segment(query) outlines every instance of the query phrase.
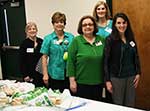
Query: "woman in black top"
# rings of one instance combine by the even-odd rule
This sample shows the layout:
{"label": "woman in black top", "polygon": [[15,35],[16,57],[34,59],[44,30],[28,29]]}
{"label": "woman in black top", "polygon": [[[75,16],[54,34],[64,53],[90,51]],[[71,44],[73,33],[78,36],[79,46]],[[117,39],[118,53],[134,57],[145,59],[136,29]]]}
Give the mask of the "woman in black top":
{"label": "woman in black top", "polygon": [[38,62],[40,59],[42,55],[40,52],[41,45],[43,41],[42,39],[37,37],[37,32],[38,30],[36,24],[32,22],[31,22],[27,23],[27,24],[25,28],[25,30],[27,37],[21,44],[20,47],[21,68],[21,72],[23,75],[23,80],[26,82],[30,82],[34,84],[35,84],[36,87],[43,86],[44,86],[44,84],[42,78],[43,78],[42,74],[35,70]]}
{"label": "woman in black top", "polygon": [[110,36],[106,40],[104,59],[104,67],[105,75],[107,90],[111,93],[112,93],[113,102],[116,104],[134,107],[135,101],[135,88],[137,88],[140,78],[141,71],[140,68],[140,64],[137,49],[137,45],[134,39],[134,35],[132,31],[128,17],[123,13],[117,13],[114,17],[113,21],[112,32]]}

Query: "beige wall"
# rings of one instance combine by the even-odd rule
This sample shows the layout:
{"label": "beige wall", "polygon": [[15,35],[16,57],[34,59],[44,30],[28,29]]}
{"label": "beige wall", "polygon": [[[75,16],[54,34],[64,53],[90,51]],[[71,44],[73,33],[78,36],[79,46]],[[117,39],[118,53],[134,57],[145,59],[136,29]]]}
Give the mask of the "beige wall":
{"label": "beige wall", "polygon": [[74,33],[72,34],[77,34],[77,26],[80,18],[84,15],[90,14],[91,16],[94,7],[98,0],[25,0],[26,15],[27,21],[35,21],[37,24],[39,28],[39,30],[38,35],[42,37],[47,34],[53,31],[53,28],[51,24],[51,17],[54,12],[59,11],[60,11],[66,14],[67,18],[66,32],[67,31]]}
{"label": "beige wall", "polygon": [[[37,23],[39,31],[38,30],[38,35],[42,38],[47,34],[51,32],[52,32],[53,28],[50,21],[50,18],[55,11],[60,11],[66,14],[67,18],[66,32],[67,31],[74,33],[72,34],[77,34],[76,29],[77,31],[77,25],[79,20],[82,15],[91,14],[92,14],[92,9],[93,11],[94,6],[98,0],[25,0],[25,4],[26,18],[27,22],[29,21],[33,21]],[[2,74],[1,61],[1,57],[0,59],[0,79],[2,79]],[[107,0],[103,0],[101,1],[105,1]]]}

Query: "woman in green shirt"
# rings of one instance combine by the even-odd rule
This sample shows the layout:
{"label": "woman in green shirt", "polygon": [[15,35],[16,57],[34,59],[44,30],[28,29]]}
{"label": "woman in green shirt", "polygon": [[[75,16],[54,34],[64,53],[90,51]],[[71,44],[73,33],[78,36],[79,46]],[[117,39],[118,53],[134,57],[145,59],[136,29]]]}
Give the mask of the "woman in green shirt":
{"label": "woman in green shirt", "polygon": [[76,37],[75,37],[70,46],[68,52],[67,71],[67,76],[69,76],[70,84],[70,89],[72,93],[76,96],[77,96],[89,99],[97,100],[101,100],[102,91],[103,75],[103,54],[105,39],[97,35],[96,34],[98,30],[97,27],[95,20],[92,16],[83,16],[79,22],[78,29],[78,33],[81,35],[79,35]]}

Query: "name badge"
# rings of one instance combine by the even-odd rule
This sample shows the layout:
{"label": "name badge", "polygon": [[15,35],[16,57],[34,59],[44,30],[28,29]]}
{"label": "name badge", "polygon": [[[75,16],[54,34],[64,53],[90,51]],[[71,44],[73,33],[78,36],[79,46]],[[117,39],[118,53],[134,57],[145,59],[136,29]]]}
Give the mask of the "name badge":
{"label": "name badge", "polygon": [[26,52],[29,53],[34,53],[34,48],[27,48]]}
{"label": "name badge", "polygon": [[112,31],[112,29],[108,27],[106,27],[105,30],[106,32],[111,33]]}
{"label": "name badge", "polygon": [[132,41],[131,40],[130,44],[133,48],[135,45],[136,44]]}
{"label": "name badge", "polygon": [[98,46],[102,45],[102,42],[100,41],[98,42],[96,42],[95,45]]}

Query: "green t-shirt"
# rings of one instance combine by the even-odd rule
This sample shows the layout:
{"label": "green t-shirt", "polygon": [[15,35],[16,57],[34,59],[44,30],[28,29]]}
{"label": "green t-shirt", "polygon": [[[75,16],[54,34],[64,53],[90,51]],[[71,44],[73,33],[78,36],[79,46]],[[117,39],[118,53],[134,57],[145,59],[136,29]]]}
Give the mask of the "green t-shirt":
{"label": "green t-shirt", "polygon": [[105,39],[97,35],[95,40],[93,44],[88,43],[83,37],[84,36],[80,35],[76,37],[75,37],[70,46],[69,45],[68,53],[67,70],[67,76],[71,77],[75,77],[76,81],[80,84],[93,85],[99,84],[103,82],[103,58]]}

